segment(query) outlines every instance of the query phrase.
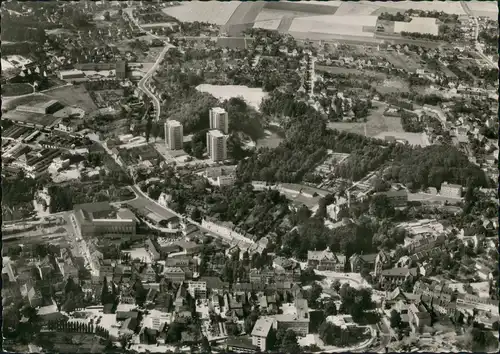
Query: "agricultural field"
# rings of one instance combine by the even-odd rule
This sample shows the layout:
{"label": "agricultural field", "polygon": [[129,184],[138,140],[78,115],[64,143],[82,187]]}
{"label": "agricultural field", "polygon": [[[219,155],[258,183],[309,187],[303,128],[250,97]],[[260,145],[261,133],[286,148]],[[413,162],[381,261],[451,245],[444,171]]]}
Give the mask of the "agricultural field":
{"label": "agricultural field", "polygon": [[[398,11],[403,12],[407,10],[412,9],[428,11],[442,11],[449,14],[465,15],[465,13],[460,3],[461,2],[453,2],[445,1],[447,2],[435,1],[430,2],[426,1],[424,2],[406,1],[400,1],[396,2],[381,2],[376,5],[380,10],[377,11],[390,12]],[[362,5],[373,4],[372,2],[366,1],[360,1],[359,4]]]}
{"label": "agricultural field", "polygon": [[327,124],[330,129],[335,129],[341,131],[345,131],[362,135],[365,135],[365,124],[366,126],[366,135],[370,137],[374,137],[385,132],[392,132],[403,133],[404,131],[399,117],[388,117],[383,114],[388,105],[381,103],[373,102],[374,109],[368,115],[366,123],[362,122],[357,122],[353,123],[347,122],[331,122]]}
{"label": "agricultural field", "polygon": [[55,89],[45,94],[47,96],[51,98],[59,101],[63,104],[69,106],[76,106],[82,109],[87,113],[97,110],[97,107],[92,99],[90,95],[83,85],[74,85]]}
{"label": "agricultural field", "polygon": [[342,2],[340,6],[337,10],[335,14],[338,16],[362,16],[373,15],[374,12],[378,10],[379,6],[371,2],[365,1],[367,2]]}
{"label": "agricultural field", "polygon": [[4,97],[14,96],[18,96],[33,93],[33,87],[28,84],[22,83],[9,83],[11,84],[6,84],[2,85],[1,90],[1,95]]}
{"label": "agricultural field", "polygon": [[208,2],[194,1],[184,2],[178,6],[164,8],[162,11],[166,14],[173,17],[182,22],[187,22],[191,23],[196,21],[201,22],[208,22],[217,25],[225,25],[229,20],[240,4],[240,2],[220,2],[212,1]]}

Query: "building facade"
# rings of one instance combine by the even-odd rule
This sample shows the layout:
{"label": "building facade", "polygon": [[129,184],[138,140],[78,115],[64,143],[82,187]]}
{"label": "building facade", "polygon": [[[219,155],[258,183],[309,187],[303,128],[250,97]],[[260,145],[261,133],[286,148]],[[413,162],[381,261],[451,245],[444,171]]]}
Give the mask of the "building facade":
{"label": "building facade", "polygon": [[209,157],[212,161],[217,162],[223,161],[227,159],[227,142],[228,136],[223,134],[220,130],[212,130],[207,133],[207,150]]}
{"label": "building facade", "polygon": [[183,146],[183,127],[181,123],[175,120],[169,120],[164,124],[165,136],[165,142],[167,147],[171,150],[182,150]]}
{"label": "building facade", "polygon": [[209,114],[210,122],[210,129],[217,130],[219,130],[225,134],[228,134],[228,114],[225,109],[219,107],[215,107],[210,110]]}
{"label": "building facade", "polygon": [[340,254],[336,254],[332,253],[329,249],[322,251],[308,251],[308,266],[309,266],[315,269],[329,271],[344,272],[345,268],[346,261],[346,257]]}
{"label": "building facade", "polygon": [[462,194],[462,188],[460,185],[454,184],[448,184],[447,182],[443,182],[441,186],[440,192],[441,196],[443,196],[453,198],[461,198]]}

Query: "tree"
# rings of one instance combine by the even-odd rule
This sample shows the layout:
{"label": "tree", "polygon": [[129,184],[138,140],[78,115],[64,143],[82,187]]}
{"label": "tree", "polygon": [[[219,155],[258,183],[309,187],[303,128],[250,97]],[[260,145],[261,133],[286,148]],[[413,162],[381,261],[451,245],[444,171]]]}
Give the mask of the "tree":
{"label": "tree", "polygon": [[315,281],[312,285],[311,289],[308,291],[307,296],[308,303],[312,306],[314,305],[321,295],[322,291],[323,291],[321,286],[317,283]]}
{"label": "tree", "polygon": [[326,316],[330,316],[333,315],[333,316],[337,315],[337,306],[334,301],[329,301],[326,305],[324,310]]}
{"label": "tree", "polygon": [[332,284],[331,286],[332,288],[333,289],[338,293],[340,289],[342,284],[340,282],[338,279],[335,279]]}
{"label": "tree", "polygon": [[206,336],[203,336],[201,342],[201,349],[202,353],[211,353],[211,347],[209,342]]}
{"label": "tree", "polygon": [[392,310],[391,312],[390,319],[390,323],[391,327],[395,329],[399,329],[400,328],[402,323],[401,316],[396,310]]}
{"label": "tree", "polygon": [[281,342],[280,351],[287,353],[295,354],[300,352],[300,347],[298,343],[297,337],[294,331],[289,329],[285,333]]}
{"label": "tree", "polygon": [[107,277],[104,277],[103,282],[101,296],[101,301],[102,305],[105,305],[109,303],[110,294],[109,292],[107,280]]}

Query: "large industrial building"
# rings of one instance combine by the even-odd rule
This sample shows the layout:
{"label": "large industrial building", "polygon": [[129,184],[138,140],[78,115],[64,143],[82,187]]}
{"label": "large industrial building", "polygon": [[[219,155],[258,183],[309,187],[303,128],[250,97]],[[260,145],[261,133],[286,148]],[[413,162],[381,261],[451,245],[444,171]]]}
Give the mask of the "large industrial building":
{"label": "large industrial building", "polygon": [[32,105],[21,105],[16,107],[16,110],[20,112],[32,113],[43,114],[49,114],[53,113],[62,108],[62,105],[56,100],[49,100],[51,101],[36,104]]}
{"label": "large industrial building", "polygon": [[215,162],[219,162],[223,161],[227,159],[227,142],[228,136],[223,134],[220,130],[210,130],[207,134],[207,151],[210,159]]}
{"label": "large industrial building", "polygon": [[74,207],[76,223],[80,229],[83,236],[102,236],[114,238],[130,238],[136,235],[136,231],[137,219],[133,213],[127,209],[122,209],[117,212],[114,209],[108,202],[100,202],[96,203],[79,204]]}
{"label": "large industrial building", "polygon": [[171,150],[182,150],[183,146],[183,127],[181,123],[175,120],[169,120],[164,124],[165,138],[165,142],[167,147]]}

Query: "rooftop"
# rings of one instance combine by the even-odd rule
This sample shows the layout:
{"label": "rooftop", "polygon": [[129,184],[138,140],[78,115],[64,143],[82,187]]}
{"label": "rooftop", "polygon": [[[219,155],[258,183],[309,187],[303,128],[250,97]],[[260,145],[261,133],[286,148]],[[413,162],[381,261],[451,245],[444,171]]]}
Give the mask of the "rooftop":
{"label": "rooftop", "polygon": [[259,318],[255,324],[252,331],[251,335],[254,336],[263,337],[267,337],[273,325],[274,321],[270,318]]}
{"label": "rooftop", "polygon": [[222,131],[216,130],[211,130],[207,133],[211,136],[214,137],[225,137],[226,135],[221,132]]}

